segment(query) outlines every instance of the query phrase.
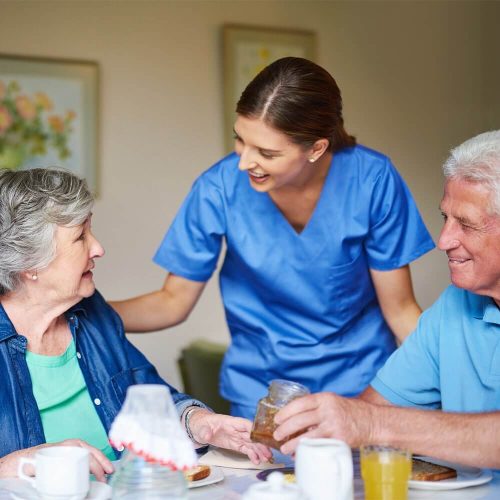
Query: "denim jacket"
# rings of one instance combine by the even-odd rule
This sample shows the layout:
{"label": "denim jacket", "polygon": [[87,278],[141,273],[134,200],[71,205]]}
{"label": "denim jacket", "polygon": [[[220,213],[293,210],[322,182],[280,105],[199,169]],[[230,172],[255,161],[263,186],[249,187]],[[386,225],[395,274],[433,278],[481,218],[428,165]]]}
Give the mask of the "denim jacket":
{"label": "denim jacket", "polygon": [[[78,361],[91,398],[94,403],[97,413],[107,433],[125,398],[127,387],[136,384],[163,384],[168,387],[180,415],[190,405],[205,407],[202,403],[168,385],[159,375],[154,367],[139,350],[134,347],[126,338],[122,322],[118,315],[105,301],[97,290],[90,298],[84,299],[65,313],[76,347]],[[33,393],[31,379],[25,357],[27,339],[16,331],[0,303],[0,458],[14,451],[46,443],[39,410]]]}

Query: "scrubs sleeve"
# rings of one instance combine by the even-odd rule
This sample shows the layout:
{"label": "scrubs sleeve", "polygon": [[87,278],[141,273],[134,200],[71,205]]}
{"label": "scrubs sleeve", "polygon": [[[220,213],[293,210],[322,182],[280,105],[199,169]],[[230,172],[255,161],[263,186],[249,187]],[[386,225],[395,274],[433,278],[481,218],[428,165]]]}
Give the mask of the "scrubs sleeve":
{"label": "scrubs sleeve", "polygon": [[165,268],[170,272],[190,280],[204,282],[210,278],[216,267],[226,229],[225,205],[224,200],[222,182],[218,182],[216,172],[209,170],[196,180],[189,194],[183,203],[172,224],[160,245],[154,257],[154,262]]}
{"label": "scrubs sleeve", "polygon": [[400,348],[393,353],[379,371],[370,385],[374,389],[387,400],[396,405],[434,409],[441,408],[440,372],[439,365],[439,330],[441,305],[439,300],[429,309],[422,314],[415,330],[405,341]]}
{"label": "scrubs sleeve", "polygon": [[388,158],[386,166],[375,180],[370,207],[370,231],[365,242],[365,249],[368,257],[369,267],[376,270],[393,270],[404,266],[434,248],[434,244],[430,235],[425,226],[410,192],[405,183]]}

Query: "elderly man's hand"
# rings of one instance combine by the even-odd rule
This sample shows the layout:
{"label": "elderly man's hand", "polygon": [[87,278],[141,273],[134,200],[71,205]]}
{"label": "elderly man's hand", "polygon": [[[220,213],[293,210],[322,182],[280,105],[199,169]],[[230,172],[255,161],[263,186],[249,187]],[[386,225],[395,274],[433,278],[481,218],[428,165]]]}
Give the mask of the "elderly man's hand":
{"label": "elderly man's hand", "polygon": [[294,453],[301,437],[324,437],[340,439],[353,447],[370,442],[373,431],[374,420],[373,415],[374,406],[358,399],[350,399],[338,396],[332,393],[318,393],[298,398],[288,404],[276,414],[275,421],[278,426],[274,434],[275,439],[279,441],[300,432],[300,436],[294,438],[284,444],[280,451],[286,454]]}
{"label": "elderly man's hand", "polygon": [[251,442],[250,438],[251,422],[246,419],[213,413],[204,409],[200,409],[193,412],[189,422],[190,428],[193,435],[197,442],[210,444],[219,447],[237,451],[247,455],[254,464],[269,461],[272,456],[272,453],[269,448],[261,444]]}

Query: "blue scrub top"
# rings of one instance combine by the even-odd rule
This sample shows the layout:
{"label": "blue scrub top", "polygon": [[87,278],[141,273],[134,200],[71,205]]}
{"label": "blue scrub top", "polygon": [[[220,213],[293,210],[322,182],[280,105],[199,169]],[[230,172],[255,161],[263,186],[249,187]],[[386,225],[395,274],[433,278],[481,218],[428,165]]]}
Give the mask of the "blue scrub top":
{"label": "blue scrub top", "polygon": [[387,157],[360,145],[335,153],[319,200],[309,222],[300,234],[294,230],[267,193],[259,193],[251,187],[247,173],[238,170],[239,157],[233,153],[214,165],[197,179],[155,255],[154,261],[172,273],[194,281],[207,281],[214,272],[223,241],[226,245],[226,254],[220,274],[220,288],[232,341],[223,362],[220,385],[221,395],[232,403],[232,412],[251,418],[258,400],[266,394],[269,382],[277,377],[303,383],[313,392],[328,390],[351,397],[363,391],[396,346],[394,337],[382,316],[368,269],[392,270],[403,266],[435,247],[422,221],[409,190]]}

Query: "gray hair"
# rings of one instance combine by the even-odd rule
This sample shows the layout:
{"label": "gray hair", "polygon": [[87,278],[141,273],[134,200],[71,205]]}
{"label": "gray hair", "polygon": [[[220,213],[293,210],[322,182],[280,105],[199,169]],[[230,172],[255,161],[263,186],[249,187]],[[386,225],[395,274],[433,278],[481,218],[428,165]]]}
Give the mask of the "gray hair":
{"label": "gray hair", "polygon": [[484,184],[490,190],[491,196],[491,209],[495,215],[500,215],[500,130],[485,132],[470,139],[452,150],[450,156],[443,165],[443,171],[446,178],[468,180]]}
{"label": "gray hair", "polygon": [[0,295],[14,290],[20,286],[22,273],[27,271],[41,269],[49,265],[55,257],[56,248],[54,235],[57,226],[73,227],[82,224],[90,215],[94,199],[85,181],[68,171],[54,168],[47,169],[38,168],[29,170],[15,171],[0,168]]}

